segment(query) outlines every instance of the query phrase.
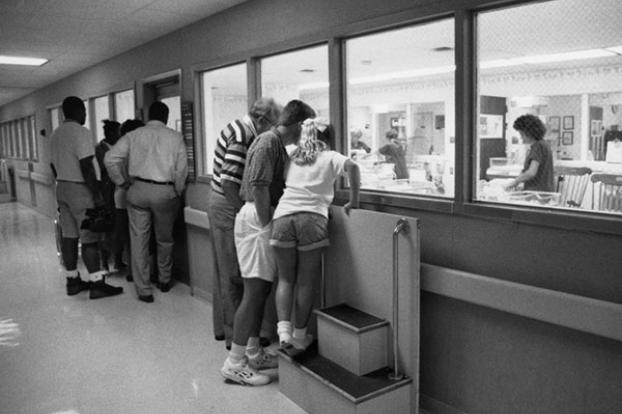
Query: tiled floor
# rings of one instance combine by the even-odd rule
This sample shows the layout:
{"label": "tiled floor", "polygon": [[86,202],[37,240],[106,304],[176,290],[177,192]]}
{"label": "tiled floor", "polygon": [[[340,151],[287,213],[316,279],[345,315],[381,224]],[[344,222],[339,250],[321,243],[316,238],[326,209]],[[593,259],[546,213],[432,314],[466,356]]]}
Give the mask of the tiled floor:
{"label": "tiled floor", "polygon": [[166,294],[155,291],[155,304],[145,304],[137,300],[132,285],[119,277],[108,279],[112,284],[125,286],[125,293],[117,297],[90,301],[86,292],[73,297],[65,296],[64,277],[59,273],[52,223],[50,219],[16,203],[0,204],[0,318],[10,318],[19,323],[22,333],[17,347],[0,347],[0,414],[122,414],[265,413],[305,413],[278,392],[278,382],[257,388],[226,384],[218,373],[226,354],[223,342],[215,342],[211,334],[211,306],[190,296],[187,286],[179,284]]}

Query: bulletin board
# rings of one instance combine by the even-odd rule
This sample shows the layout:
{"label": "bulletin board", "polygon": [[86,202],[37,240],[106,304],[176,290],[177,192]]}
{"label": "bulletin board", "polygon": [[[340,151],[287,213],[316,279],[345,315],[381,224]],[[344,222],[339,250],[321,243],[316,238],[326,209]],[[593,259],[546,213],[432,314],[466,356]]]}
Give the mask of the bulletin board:
{"label": "bulletin board", "polygon": [[181,117],[182,124],[181,132],[187,149],[188,169],[188,181],[193,183],[196,179],[196,173],[195,150],[194,142],[193,113],[193,106],[192,102],[185,102],[181,104]]}

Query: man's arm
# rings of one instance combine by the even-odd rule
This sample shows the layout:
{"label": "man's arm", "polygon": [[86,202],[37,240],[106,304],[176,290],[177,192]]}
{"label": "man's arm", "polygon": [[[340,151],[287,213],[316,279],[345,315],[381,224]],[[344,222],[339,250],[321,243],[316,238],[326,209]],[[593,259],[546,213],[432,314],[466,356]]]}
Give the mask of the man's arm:
{"label": "man's arm", "polygon": [[221,179],[221,185],[225,196],[228,202],[234,206],[238,212],[244,204],[244,202],[240,196],[239,191],[240,193],[240,184],[226,179]]}
{"label": "man's arm", "polygon": [[85,182],[90,191],[92,195],[95,206],[99,207],[104,205],[104,201],[100,189],[99,183],[97,179],[93,163],[93,156],[89,156],[85,158],[79,160],[80,165],[80,169],[85,180]]}
{"label": "man's arm", "polygon": [[360,170],[359,165],[349,159],[345,161],[344,170],[348,175],[350,187],[350,200],[344,206],[345,211],[348,216],[351,209],[359,209],[360,182]]}
{"label": "man's arm", "polygon": [[255,201],[255,206],[258,216],[260,223],[264,227],[269,224],[272,219],[272,215],[270,199],[269,186],[253,186],[252,191],[253,197]]}
{"label": "man's arm", "polygon": [[176,157],[174,175],[175,188],[178,195],[181,196],[185,187],[188,174],[188,169],[187,150],[185,144],[182,140],[177,152]]}
{"label": "man's arm", "polygon": [[126,163],[129,153],[129,140],[127,136],[123,136],[109,151],[105,152],[104,160],[104,164],[111,180],[117,185],[122,186],[126,186],[128,179],[126,168]]}

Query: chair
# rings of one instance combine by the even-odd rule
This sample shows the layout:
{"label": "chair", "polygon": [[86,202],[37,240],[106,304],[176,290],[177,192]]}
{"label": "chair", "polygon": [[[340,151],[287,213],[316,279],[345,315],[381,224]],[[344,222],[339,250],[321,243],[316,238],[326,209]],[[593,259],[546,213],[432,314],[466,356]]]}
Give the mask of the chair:
{"label": "chair", "polygon": [[595,174],[590,178],[593,184],[592,207],[593,210],[613,212],[622,212],[622,175],[608,174]]}
{"label": "chair", "polygon": [[557,189],[556,191],[560,193],[560,206],[565,207],[581,207],[588,186],[590,174],[592,173],[591,169],[586,167],[565,167],[559,166],[554,169],[555,176],[557,177]]}

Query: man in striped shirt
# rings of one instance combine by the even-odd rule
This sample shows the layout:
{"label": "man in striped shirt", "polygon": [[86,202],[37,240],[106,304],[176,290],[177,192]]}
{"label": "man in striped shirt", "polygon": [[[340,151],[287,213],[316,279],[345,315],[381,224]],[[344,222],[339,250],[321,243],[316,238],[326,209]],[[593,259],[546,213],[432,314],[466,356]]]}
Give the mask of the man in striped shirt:
{"label": "man in striped shirt", "polygon": [[261,98],[252,105],[249,114],[228,124],[219,135],[214,157],[214,165],[210,196],[208,202],[208,213],[211,225],[216,274],[214,278],[213,323],[215,339],[225,339],[227,348],[231,345],[234,315],[243,295],[243,283],[239,269],[234,239],[234,223],[236,214],[244,203],[239,194],[245,165],[247,149],[258,135],[270,129],[277,121],[280,114],[280,107],[272,98]]}

